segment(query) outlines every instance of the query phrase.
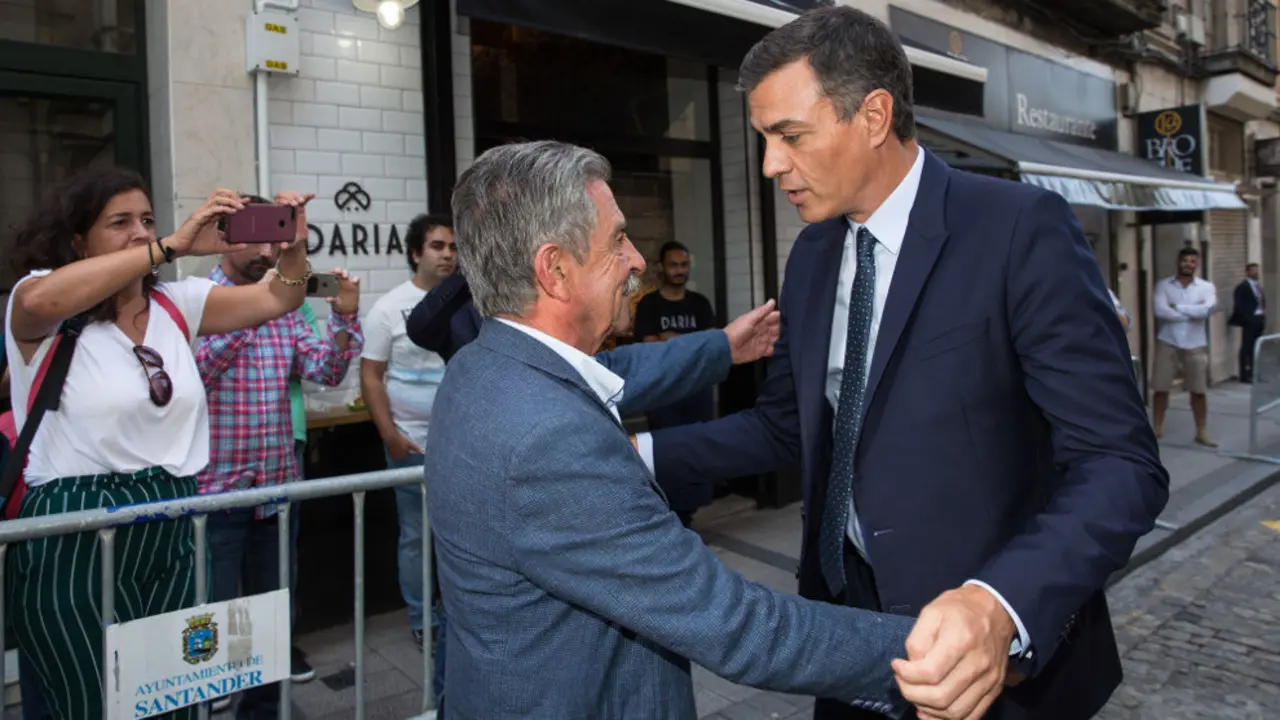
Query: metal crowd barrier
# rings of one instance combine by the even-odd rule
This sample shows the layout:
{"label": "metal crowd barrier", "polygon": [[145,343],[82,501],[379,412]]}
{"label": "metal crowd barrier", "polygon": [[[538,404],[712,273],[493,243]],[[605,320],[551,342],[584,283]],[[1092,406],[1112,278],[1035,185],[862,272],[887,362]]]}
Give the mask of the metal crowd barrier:
{"label": "metal crowd barrier", "polygon": [[[278,504],[280,588],[290,587],[291,503],[348,494],[353,498],[354,532],[355,719],[364,720],[365,643],[364,560],[365,501],[367,492],[424,482],[422,468],[403,468],[308,480],[275,486],[132,505],[0,522],[0,570],[4,568],[8,545],[32,539],[94,531],[98,534],[101,550],[103,650],[106,655],[105,630],[114,623],[115,587],[115,529],[121,526],[189,517],[195,528],[196,606],[208,602],[207,513]],[[431,535],[423,492],[423,572],[425,613],[431,612]],[[428,630],[423,638],[423,714],[434,708],[432,687],[433,669],[432,635]],[[0,678],[5,677],[5,573],[0,571]],[[291,680],[286,677],[280,684],[280,719],[289,720],[291,713]],[[107,702],[107,678],[103,678],[104,720],[110,720]],[[199,720],[208,719],[208,705],[198,705]],[[103,657],[102,668],[105,675],[110,666],[109,658]],[[0,716],[8,717],[8,708],[0,708]]]}
{"label": "metal crowd barrier", "polygon": [[1250,387],[1249,431],[1249,445],[1247,453],[1227,452],[1219,452],[1225,456],[1276,464],[1280,464],[1280,457],[1264,454],[1259,442],[1258,431],[1259,419],[1264,415],[1280,407],[1280,334],[1272,334],[1260,337],[1254,344],[1253,353],[1253,372]]}

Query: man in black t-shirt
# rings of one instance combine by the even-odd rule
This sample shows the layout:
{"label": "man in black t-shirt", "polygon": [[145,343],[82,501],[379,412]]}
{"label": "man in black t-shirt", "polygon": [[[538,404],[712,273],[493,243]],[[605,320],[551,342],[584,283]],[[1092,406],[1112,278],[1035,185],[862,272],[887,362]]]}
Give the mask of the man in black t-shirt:
{"label": "man in black t-shirt", "polygon": [[[690,255],[686,247],[675,241],[668,241],[660,250],[658,261],[661,283],[659,289],[643,297],[637,304],[634,335],[645,342],[660,342],[684,334],[715,328],[718,324],[712,305],[706,297],[686,288],[691,265]],[[709,388],[683,400],[650,412],[648,418],[650,430],[654,430],[710,420],[714,418],[713,390]],[[687,526],[697,508],[710,502],[710,498],[692,497],[670,497],[671,506]]]}

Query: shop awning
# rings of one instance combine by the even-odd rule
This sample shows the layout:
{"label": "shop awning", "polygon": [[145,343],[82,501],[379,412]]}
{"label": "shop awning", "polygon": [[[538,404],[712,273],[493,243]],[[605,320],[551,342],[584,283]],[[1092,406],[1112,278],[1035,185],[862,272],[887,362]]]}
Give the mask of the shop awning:
{"label": "shop awning", "polygon": [[[780,27],[793,20],[807,7],[816,4],[808,0],[687,0],[668,0],[675,3],[704,10],[737,19],[773,28]],[[984,83],[987,76],[986,68],[959,61],[947,56],[906,45],[905,49],[909,62],[914,66],[925,68],[978,83]]]}
{"label": "shop awning", "polygon": [[1094,206],[1115,210],[1152,211],[1198,211],[1212,209],[1243,209],[1247,207],[1230,183],[1218,182],[1182,173],[1130,155],[1005,132],[961,120],[922,112],[917,115],[921,142],[927,147],[943,148],[948,154],[964,156],[959,165],[996,167],[1001,165],[1016,173],[1022,181],[1059,193],[1071,204]]}

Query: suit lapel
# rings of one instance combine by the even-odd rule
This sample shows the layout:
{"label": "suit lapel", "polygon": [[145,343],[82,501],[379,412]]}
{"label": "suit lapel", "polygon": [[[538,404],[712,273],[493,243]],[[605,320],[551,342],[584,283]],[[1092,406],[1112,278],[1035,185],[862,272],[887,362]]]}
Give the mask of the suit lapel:
{"label": "suit lapel", "polygon": [[822,421],[834,309],[844,242],[848,229],[847,223],[842,220],[831,221],[831,228],[815,245],[812,274],[797,274],[797,277],[808,277],[812,279],[811,291],[800,295],[808,300],[802,308],[801,320],[797,324],[797,335],[803,347],[801,365],[796,376],[805,379],[796,385],[804,395],[799,404],[802,412],[806,414],[809,427],[824,428]]}
{"label": "suit lapel", "polygon": [[877,336],[869,373],[865,397],[866,407],[870,407],[887,364],[893,354],[919,298],[920,294],[947,239],[945,223],[945,205],[949,168],[929,151],[925,149],[925,159],[920,184],[901,251],[893,275]]}

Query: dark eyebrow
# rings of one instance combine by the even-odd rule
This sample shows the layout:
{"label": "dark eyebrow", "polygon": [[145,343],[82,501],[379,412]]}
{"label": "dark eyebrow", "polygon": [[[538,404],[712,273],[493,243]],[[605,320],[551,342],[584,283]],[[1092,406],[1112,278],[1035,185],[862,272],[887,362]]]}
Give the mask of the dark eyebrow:
{"label": "dark eyebrow", "polygon": [[791,130],[796,130],[805,129],[808,127],[807,123],[793,119],[783,119],[764,128],[764,133],[769,134],[781,134]]}

